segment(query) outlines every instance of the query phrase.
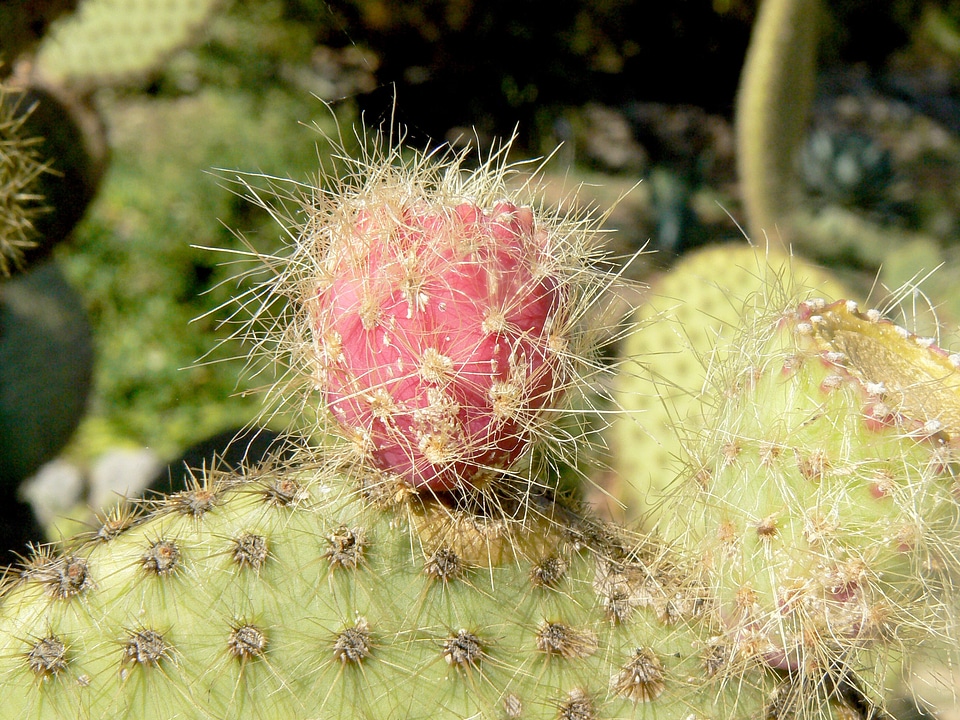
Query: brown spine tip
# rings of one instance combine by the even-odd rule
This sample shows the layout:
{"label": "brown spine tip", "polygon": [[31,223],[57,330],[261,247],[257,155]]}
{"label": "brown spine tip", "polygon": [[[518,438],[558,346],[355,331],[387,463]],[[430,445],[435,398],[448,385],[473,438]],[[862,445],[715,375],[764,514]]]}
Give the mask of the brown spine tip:
{"label": "brown spine tip", "polygon": [[365,619],[361,618],[354,626],[345,629],[339,633],[334,643],[334,657],[344,665],[349,664],[358,665],[371,654],[371,635],[369,626]]}
{"label": "brown spine tip", "polygon": [[150,545],[146,552],[141,557],[140,562],[143,569],[150,573],[160,576],[172,574],[177,570],[180,560],[180,550],[173,541],[165,540],[158,540]]}
{"label": "brown spine tip", "polygon": [[759,538],[763,540],[772,540],[778,533],[778,529],[776,517],[772,515],[765,518],[758,523],[756,527],[756,532]]}
{"label": "brown spine tip", "polygon": [[266,635],[257,627],[251,624],[243,624],[232,629],[227,641],[228,652],[234,657],[244,661],[259,657],[264,654],[267,644]]}
{"label": "brown spine tip", "polygon": [[458,633],[447,638],[443,644],[443,656],[448,665],[464,669],[477,668],[483,655],[483,646],[478,636],[462,628]]}
{"label": "brown spine tip", "polygon": [[166,501],[167,506],[178,514],[199,518],[216,506],[219,501],[219,496],[216,490],[208,487],[199,487],[192,489],[178,492],[170,496]]}
{"label": "brown spine tip", "polygon": [[722,445],[721,450],[723,468],[735,463],[744,449],[739,441],[731,441]]}
{"label": "brown spine tip", "polygon": [[661,695],[665,687],[665,682],[662,666],[659,660],[653,652],[646,648],[637,648],[632,657],[622,668],[620,672],[611,678],[611,687],[614,692],[631,700],[636,703],[653,701]]}
{"label": "brown spine tip", "polygon": [[621,625],[626,623],[632,613],[634,607],[629,594],[621,590],[613,590],[604,597],[604,607],[608,618],[616,625]]}
{"label": "brown spine tip", "polygon": [[92,583],[86,558],[70,555],[55,557],[41,553],[31,561],[23,574],[24,578],[39,583],[44,586],[49,594],[58,599],[68,599],[88,589]]}
{"label": "brown spine tip", "polygon": [[120,535],[134,524],[136,516],[135,510],[124,503],[113,508],[103,515],[96,516],[100,522],[100,526],[94,533],[94,539],[99,542],[109,542]]}
{"label": "brown spine tip", "polygon": [[271,478],[263,485],[262,496],[265,502],[280,507],[295,507],[306,501],[308,493],[301,483],[292,478],[285,477]]}
{"label": "brown spine tip", "polygon": [[351,570],[356,568],[362,563],[366,545],[365,532],[363,528],[349,528],[341,526],[326,538],[329,546],[322,556],[329,560],[332,569],[342,568]]}
{"label": "brown spine tip", "polygon": [[724,640],[723,636],[716,636],[709,641],[702,657],[702,665],[708,677],[714,677],[724,669],[729,663],[731,654],[728,646],[723,644]]}
{"label": "brown spine tip", "polygon": [[534,586],[553,589],[556,588],[565,576],[568,570],[568,563],[563,559],[557,556],[549,556],[542,559],[533,566],[530,573],[531,581]]}
{"label": "brown spine tip", "polygon": [[233,539],[232,560],[241,568],[250,568],[258,572],[268,558],[268,545],[265,537],[251,533],[244,533]]}
{"label": "brown spine tip", "polygon": [[39,677],[53,676],[65,669],[67,662],[67,649],[65,645],[58,637],[50,635],[36,642],[26,654],[27,665],[33,673]]}
{"label": "brown spine tip", "polygon": [[821,450],[816,450],[803,457],[798,454],[797,461],[799,470],[802,476],[809,481],[819,483],[823,478],[824,474],[830,467],[830,463],[825,453]]}
{"label": "brown spine tip", "polygon": [[157,666],[161,660],[169,659],[172,649],[160,632],[150,629],[143,629],[131,633],[124,644],[123,649],[123,661],[128,664],[137,664],[143,666]]}

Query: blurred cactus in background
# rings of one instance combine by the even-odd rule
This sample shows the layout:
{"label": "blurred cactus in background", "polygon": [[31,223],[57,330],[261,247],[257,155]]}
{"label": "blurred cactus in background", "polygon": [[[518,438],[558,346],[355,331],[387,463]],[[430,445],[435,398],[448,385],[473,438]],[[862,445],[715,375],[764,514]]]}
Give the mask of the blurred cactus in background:
{"label": "blurred cactus in background", "polygon": [[11,97],[5,87],[0,102],[0,146],[2,150],[2,163],[0,180],[2,217],[0,228],[0,274],[7,276],[23,263],[23,252],[35,246],[34,220],[42,211],[42,197],[35,188],[39,176],[47,170],[36,147],[42,139],[26,135],[24,126],[27,115],[18,111],[14,104],[23,98],[16,96]]}
{"label": "blurred cactus in background", "polygon": [[56,25],[37,53],[35,60],[38,72],[55,83],[90,90],[100,87],[141,85],[160,72],[173,53],[194,41],[215,12],[225,3],[221,0],[83,0],[74,14]]}

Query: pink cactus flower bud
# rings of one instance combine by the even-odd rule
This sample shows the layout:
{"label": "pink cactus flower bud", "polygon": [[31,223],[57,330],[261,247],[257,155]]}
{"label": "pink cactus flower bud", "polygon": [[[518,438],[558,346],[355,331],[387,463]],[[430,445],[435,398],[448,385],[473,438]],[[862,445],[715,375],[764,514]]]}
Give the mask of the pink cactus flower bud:
{"label": "pink cactus flower bud", "polygon": [[[530,180],[514,187],[508,180],[520,171],[505,161],[506,145],[475,169],[466,170],[463,155],[425,155],[378,147],[362,160],[346,159],[347,170],[325,178],[333,187],[279,193],[274,179],[263,192],[241,177],[250,198],[270,211],[288,228],[289,251],[267,259],[273,275],[243,301],[254,316],[240,334],[254,339],[273,362],[279,358],[291,371],[274,386],[274,397],[284,403],[297,396],[301,418],[315,408],[321,423],[310,430],[326,444],[334,434],[346,439],[353,461],[399,479],[413,489],[438,492],[486,486],[493,478],[526,474],[534,457],[576,458],[583,450],[585,433],[567,411],[574,402],[589,413],[597,374],[609,371],[593,357],[598,337],[615,324],[601,295],[620,279],[598,249],[597,220],[587,214],[545,213],[532,197]],[[278,296],[289,301],[280,320],[265,310]],[[284,204],[295,199],[300,208],[292,214]]]}
{"label": "pink cactus flower bud", "polygon": [[557,278],[544,274],[545,232],[536,226],[532,209],[503,201],[487,209],[465,202],[454,205],[411,205],[398,213],[390,206],[365,208],[357,217],[356,228],[339,253],[330,257],[329,274],[318,286],[310,305],[321,386],[334,418],[346,430],[361,438],[371,462],[377,467],[400,475],[413,485],[444,491],[464,482],[475,484],[491,473],[510,466],[528,446],[541,409],[557,400],[562,390],[562,351],[553,335],[557,312],[563,312],[565,290]]}

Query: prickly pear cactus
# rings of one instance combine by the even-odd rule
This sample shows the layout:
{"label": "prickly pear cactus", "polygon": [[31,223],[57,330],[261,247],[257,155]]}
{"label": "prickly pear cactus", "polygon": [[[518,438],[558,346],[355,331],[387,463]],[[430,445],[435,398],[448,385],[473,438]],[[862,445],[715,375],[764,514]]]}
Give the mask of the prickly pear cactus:
{"label": "prickly pear cactus", "polygon": [[955,439],[960,426],[960,357],[939,350],[932,338],[920,338],[849,301],[808,300],[797,304],[781,299],[782,312],[763,316],[748,324],[735,345],[740,353],[714,369],[703,421],[686,439],[688,464],[661,513],[660,528],[686,558],[700,558],[702,579],[715,601],[715,623],[731,663],[759,662],[802,675],[829,667],[877,691],[895,681],[901,651],[917,654],[950,637],[960,519],[957,503]]}
{"label": "prickly pear cactus", "polygon": [[[595,253],[593,220],[550,216],[507,191],[506,147],[471,174],[458,156],[447,162],[390,148],[355,163],[340,184],[324,190],[266,178],[263,192],[241,175],[244,193],[278,217],[291,240],[289,252],[256,259],[261,280],[238,301],[253,316],[239,331],[269,363],[278,360],[287,371],[272,395],[295,406],[320,441],[291,464],[234,475],[206,474],[196,486],[160,500],[142,517],[117,512],[89,535],[37,553],[8,577],[0,596],[0,691],[6,713],[25,718],[341,718],[708,718],[877,717],[886,684],[880,660],[892,661],[897,649],[883,638],[908,628],[905,612],[884,613],[876,595],[913,601],[914,617],[927,619],[932,540],[952,538],[943,448],[952,417],[922,418],[922,437],[913,437],[917,416],[952,406],[952,361],[915,342],[910,352],[853,323],[851,307],[802,305],[726,358],[715,418],[705,417],[702,446],[687,438],[696,470],[677,496],[689,516],[660,528],[668,542],[605,525],[556,500],[541,454],[580,451],[582,431],[551,420],[588,401],[600,364],[591,357],[593,333],[606,321],[599,295],[615,281]],[[731,436],[793,449],[793,464],[764,478],[766,456],[745,447],[733,455],[750,465],[751,497],[791,488],[757,526],[744,521],[729,572],[716,545],[728,520],[718,516],[745,486],[717,438]],[[860,482],[870,459],[865,439],[838,432],[853,413],[814,398],[847,383],[879,398],[866,425],[899,453],[884,469],[927,471],[930,481]],[[792,326],[800,350],[846,371],[839,382],[805,375],[797,360],[798,398],[752,395],[768,368],[776,379],[788,356],[773,342]],[[881,509],[851,523],[847,539],[808,537],[799,522],[823,510],[827,521],[867,496]],[[873,340],[862,354],[904,358],[899,372],[874,378],[854,350],[860,334]],[[745,593],[742,578],[785,569],[789,578],[832,578],[805,594],[764,576]],[[844,463],[838,481],[868,486],[858,496],[830,492],[829,470]],[[832,432],[822,456],[806,451],[817,422]],[[915,535],[885,535],[899,528],[912,498]],[[807,620],[767,625],[795,608]],[[764,362],[733,370],[756,347]],[[921,381],[923,395],[903,392],[909,379]],[[772,441],[760,433],[769,428],[787,430]]]}
{"label": "prickly pear cactus", "polygon": [[193,489],[165,498],[144,518],[115,515],[82,541],[71,541],[56,552],[42,550],[8,580],[0,607],[0,677],[5,713],[17,718],[296,718],[625,718],[752,717],[787,685],[772,673],[743,674],[734,682],[720,682],[713,646],[705,642],[695,625],[696,603],[670,604],[675,595],[688,591],[679,570],[657,546],[628,539],[543,497],[475,496],[472,501],[498,504],[496,512],[450,505],[419,495],[398,479],[373,474],[360,481],[337,469],[265,470],[247,477],[210,476]]}

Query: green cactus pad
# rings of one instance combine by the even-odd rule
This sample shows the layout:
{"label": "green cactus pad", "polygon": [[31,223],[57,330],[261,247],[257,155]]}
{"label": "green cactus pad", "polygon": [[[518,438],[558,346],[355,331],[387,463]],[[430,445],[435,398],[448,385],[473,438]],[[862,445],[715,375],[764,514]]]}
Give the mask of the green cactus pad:
{"label": "green cactus pad", "polygon": [[824,667],[841,668],[878,694],[897,680],[898,655],[905,651],[914,656],[935,648],[953,632],[950,605],[954,602],[960,523],[955,472],[960,356],[953,355],[881,318],[877,311],[861,312],[854,302],[810,300],[798,304],[780,303],[784,311],[754,318],[732,345],[739,351],[713,369],[704,420],[688,435],[689,464],[662,512],[660,528],[685,556],[701,558],[708,595],[716,599],[716,622],[727,648],[746,661],[758,658],[773,666],[798,673]]}
{"label": "green cactus pad", "polygon": [[45,75],[68,84],[87,86],[119,85],[141,82],[158,70],[171,54],[191,41],[221,4],[220,0],[85,0],[74,15],[55,25],[37,55],[37,65]]}
{"label": "green cactus pad", "polygon": [[624,412],[613,425],[615,482],[613,496],[624,505],[627,518],[652,517],[681,464],[681,429],[697,422],[700,395],[711,366],[721,364],[743,317],[761,312],[777,287],[829,297],[842,297],[846,293],[826,271],[781,251],[759,249],[740,242],[709,247],[688,255],[672,269],[653,282],[646,302],[637,309],[633,319],[639,329],[627,338],[620,353],[626,358],[617,380],[617,400]]}
{"label": "green cactus pad", "polygon": [[782,681],[771,672],[745,673],[734,678],[707,671],[716,649],[703,639],[693,616],[664,610],[683,585],[676,571],[652,545],[624,544],[602,526],[541,499],[526,520],[484,517],[419,497],[395,481],[358,483],[333,470],[265,471],[243,478],[219,476],[160,502],[144,519],[115,514],[85,540],[67,543],[58,553],[41,552],[10,578],[0,605],[0,680],[6,713],[19,718],[468,718],[626,718],[751,717],[774,697]]}

